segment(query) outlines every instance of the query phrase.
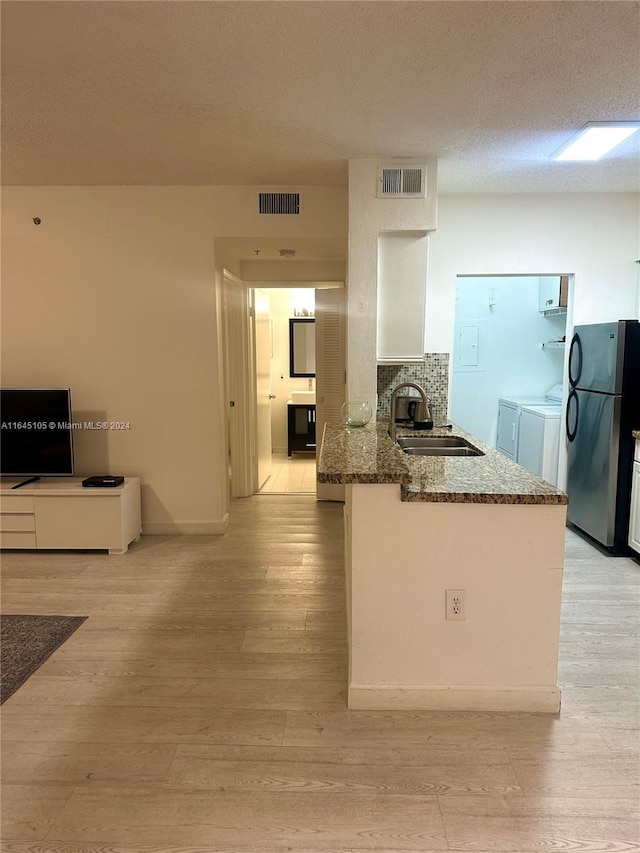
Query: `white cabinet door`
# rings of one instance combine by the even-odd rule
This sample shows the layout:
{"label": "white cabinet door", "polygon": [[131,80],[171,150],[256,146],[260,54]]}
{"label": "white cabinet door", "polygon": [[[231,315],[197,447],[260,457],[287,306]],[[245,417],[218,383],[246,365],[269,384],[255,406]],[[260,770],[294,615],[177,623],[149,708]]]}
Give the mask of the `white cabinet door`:
{"label": "white cabinet door", "polygon": [[633,468],[631,507],[629,539],[629,546],[640,555],[640,462],[636,461]]}
{"label": "white cabinet door", "polygon": [[567,307],[568,293],[568,276],[541,276],[539,279],[539,312],[551,311]]}
{"label": "white cabinet door", "polygon": [[424,342],[428,241],[428,234],[381,233],[379,237],[378,246],[377,342],[377,358],[380,363],[397,363],[422,360],[424,355]]}
{"label": "white cabinet door", "polygon": [[45,496],[34,498],[36,539],[38,549],[104,549],[108,550],[127,549],[123,542],[121,494],[106,497],[100,496]]}

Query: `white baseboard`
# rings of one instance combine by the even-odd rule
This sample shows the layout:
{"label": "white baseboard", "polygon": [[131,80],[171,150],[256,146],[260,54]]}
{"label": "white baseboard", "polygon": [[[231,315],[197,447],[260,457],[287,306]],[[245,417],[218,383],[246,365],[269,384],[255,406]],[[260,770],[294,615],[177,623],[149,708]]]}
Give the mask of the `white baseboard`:
{"label": "white baseboard", "polygon": [[382,685],[350,684],[348,694],[348,708],[362,710],[409,710],[454,711],[520,712],[543,713],[560,713],[561,693],[559,687],[519,686],[515,687],[475,686],[451,687],[446,686]]}
{"label": "white baseboard", "polygon": [[226,532],[229,522],[229,515],[227,512],[220,521],[197,522],[190,522],[144,523],[142,531],[143,535],[220,535]]}

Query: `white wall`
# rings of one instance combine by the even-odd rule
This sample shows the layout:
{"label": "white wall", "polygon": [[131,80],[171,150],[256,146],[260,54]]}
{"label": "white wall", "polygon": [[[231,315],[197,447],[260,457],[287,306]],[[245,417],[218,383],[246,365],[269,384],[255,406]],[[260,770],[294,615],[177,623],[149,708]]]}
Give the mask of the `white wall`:
{"label": "white wall", "polygon": [[[3,189],[2,322],[2,384],[9,386],[71,386],[76,418],[131,421],[130,431],[104,434],[76,431],[78,474],[112,472],[141,477],[143,488],[143,524],[146,532],[217,532],[225,528],[227,511],[225,402],[221,377],[221,340],[218,332],[221,259],[214,257],[214,237],[344,237],[347,226],[345,187],[304,187],[304,215],[296,217],[259,217],[255,187],[9,187]],[[43,219],[40,226],[33,225],[35,215]]]}
{"label": "white wall", "polygon": [[[73,388],[75,411],[131,422],[131,431],[105,435],[77,434],[79,473],[115,472],[143,478],[143,520],[146,530],[214,531],[224,526],[227,509],[225,421],[221,414],[225,404],[220,374],[218,282],[223,259],[214,257],[215,237],[343,237],[349,226],[349,395],[375,399],[377,234],[379,230],[417,230],[416,217],[428,229],[435,225],[435,208],[414,216],[418,202],[375,199],[375,160],[350,163],[349,212],[345,187],[305,187],[303,215],[296,217],[259,217],[254,187],[5,187],[2,196],[3,385],[67,385]],[[575,323],[637,316],[638,198],[635,194],[567,196],[441,196],[438,229],[431,235],[426,317],[426,351],[452,352],[456,278],[458,274],[576,273]]]}
{"label": "white wall", "polygon": [[312,260],[292,260],[284,262],[269,260],[265,261],[241,260],[239,277],[246,282],[270,282],[277,287],[280,282],[319,281],[344,281],[346,274],[346,265],[345,260],[319,259]]}
{"label": "white wall", "polygon": [[[377,709],[496,710],[559,712],[560,693],[557,684],[557,672],[566,506],[401,501],[399,485],[355,485],[347,488],[347,580],[349,595],[349,708]],[[449,622],[445,615],[445,590],[466,590],[466,620]],[[417,531],[424,532],[422,547],[412,547]]]}
{"label": "white wall", "polygon": [[575,274],[573,323],[578,324],[637,317],[637,274],[635,262],[638,258],[640,222],[637,194],[571,194],[554,195],[440,196],[438,230],[431,236],[426,313],[426,350],[452,352],[457,275],[525,274]]}
{"label": "white wall", "polygon": [[425,352],[453,352],[456,279],[458,275],[575,274],[575,311],[569,306],[567,336],[575,324],[639,317],[638,272],[636,262],[640,253],[640,210],[638,194],[440,195],[436,204],[429,198],[424,203],[414,200],[381,200],[376,198],[376,160],[351,160],[349,164],[348,349],[348,396],[375,399],[376,311],[378,233],[386,231],[430,231],[430,252],[427,281]]}
{"label": "white wall", "polygon": [[[572,325],[638,317],[638,276],[636,261],[639,255],[640,211],[637,194],[492,195],[440,196],[438,210],[438,230],[431,235],[427,292],[425,351],[453,352],[456,280],[458,275],[539,274],[575,274],[574,289],[567,316],[567,338],[571,337]],[[559,483],[561,488],[566,474],[566,446],[560,443]]]}
{"label": "white wall", "polygon": [[[539,280],[538,276],[488,277],[459,277],[457,281],[450,414],[452,420],[490,445],[495,446],[497,423],[497,401],[500,396],[517,395],[543,396],[552,385],[563,381],[564,349],[541,349],[541,342],[560,339],[565,335],[566,317],[546,317],[538,311]],[[478,329],[478,349],[465,354],[464,337],[473,334],[472,329]],[[477,365],[470,364],[476,355]]]}
{"label": "white wall", "polygon": [[376,338],[377,316],[378,250],[379,234],[385,232],[426,232],[436,227],[437,217],[437,168],[435,162],[429,162],[427,170],[427,197],[423,199],[377,199],[378,160],[361,159],[349,161],[349,233],[347,303],[347,399],[364,399],[373,401],[377,399],[377,361]]}

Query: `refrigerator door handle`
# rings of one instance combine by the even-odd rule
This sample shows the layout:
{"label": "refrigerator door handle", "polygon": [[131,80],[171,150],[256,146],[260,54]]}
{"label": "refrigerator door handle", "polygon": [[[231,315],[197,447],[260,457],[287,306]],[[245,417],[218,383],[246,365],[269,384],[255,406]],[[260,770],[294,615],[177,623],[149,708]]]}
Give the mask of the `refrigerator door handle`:
{"label": "refrigerator door handle", "polygon": [[[583,358],[582,343],[579,335],[575,333],[571,342],[568,361],[568,377],[571,388],[575,388],[578,384],[581,377],[583,365]],[[574,376],[573,366],[574,356],[574,352],[576,351],[578,360],[577,369]]]}
{"label": "refrigerator door handle", "polygon": [[[579,398],[574,388],[572,388],[568,397],[565,415],[566,434],[569,442],[571,443],[575,440],[578,428],[579,408]],[[572,407],[573,406],[575,410],[573,429],[570,425],[570,415]]]}

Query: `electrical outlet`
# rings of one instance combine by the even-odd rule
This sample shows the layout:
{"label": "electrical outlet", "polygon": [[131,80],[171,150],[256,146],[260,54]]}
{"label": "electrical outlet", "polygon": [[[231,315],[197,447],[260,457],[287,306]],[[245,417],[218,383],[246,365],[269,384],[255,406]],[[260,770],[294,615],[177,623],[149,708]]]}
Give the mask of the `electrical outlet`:
{"label": "electrical outlet", "polygon": [[455,590],[445,590],[446,620],[457,620],[462,621],[466,620],[466,590],[455,589]]}

